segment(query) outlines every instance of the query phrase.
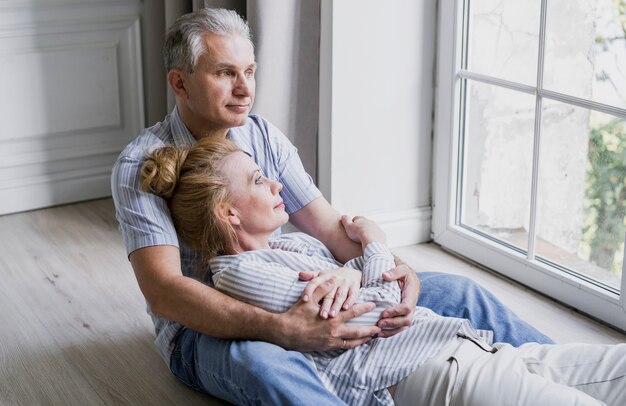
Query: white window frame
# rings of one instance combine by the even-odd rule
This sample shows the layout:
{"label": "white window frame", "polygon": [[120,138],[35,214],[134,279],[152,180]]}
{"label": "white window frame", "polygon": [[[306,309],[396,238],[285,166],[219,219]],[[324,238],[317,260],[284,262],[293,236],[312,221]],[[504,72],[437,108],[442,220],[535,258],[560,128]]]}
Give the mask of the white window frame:
{"label": "white window frame", "polygon": [[[456,224],[458,197],[461,192],[458,186],[459,160],[459,110],[462,76],[476,80],[484,79],[478,75],[461,71],[461,48],[462,44],[463,0],[439,0],[436,86],[433,188],[433,215],[432,228],[434,241],[442,246],[591,316],[626,332],[626,270],[622,271],[621,293],[603,288],[589,280],[549,265],[535,258],[533,246],[529,246],[528,255],[507,247],[475,232]],[[584,100],[559,96],[559,100],[586,107]],[[536,173],[533,177],[533,190],[531,194],[532,213],[536,204]],[[552,93],[532,87],[532,94],[541,94],[543,98]],[[542,16],[545,16],[547,0],[542,0]],[[538,151],[539,141],[538,135],[534,142],[534,150]],[[534,169],[538,164],[538,154],[534,153]],[[498,85],[507,87],[507,81],[496,81]],[[540,115],[541,104],[537,102],[538,107]],[[540,45],[540,55],[544,51]],[[540,37],[544,36],[542,27]],[[621,111],[618,116],[625,117]]]}

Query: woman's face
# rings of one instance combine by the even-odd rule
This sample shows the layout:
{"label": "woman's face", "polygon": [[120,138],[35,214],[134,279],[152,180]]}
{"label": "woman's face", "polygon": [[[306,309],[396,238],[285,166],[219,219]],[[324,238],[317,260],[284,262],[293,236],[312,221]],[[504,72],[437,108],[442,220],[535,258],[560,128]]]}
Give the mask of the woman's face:
{"label": "woman's face", "polygon": [[249,235],[270,234],[289,220],[283,201],[279,193],[282,189],[282,184],[264,177],[256,163],[245,153],[238,151],[227,156],[222,163],[221,169],[230,182],[229,187],[232,199],[232,207],[238,215],[241,229]]}

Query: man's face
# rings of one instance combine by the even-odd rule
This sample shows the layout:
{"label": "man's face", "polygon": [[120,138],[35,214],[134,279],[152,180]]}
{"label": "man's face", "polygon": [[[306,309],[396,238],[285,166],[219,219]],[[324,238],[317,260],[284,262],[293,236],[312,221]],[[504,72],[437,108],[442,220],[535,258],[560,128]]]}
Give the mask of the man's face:
{"label": "man's face", "polygon": [[204,132],[211,132],[220,131],[245,124],[254,100],[255,90],[255,80],[254,76],[256,68],[253,46],[248,40],[237,35],[224,36],[213,34],[205,34],[204,39],[208,52],[202,54],[198,60],[194,73],[184,73],[184,82],[187,98],[183,100],[185,107],[189,113],[187,117],[190,121],[196,136],[202,136]]}

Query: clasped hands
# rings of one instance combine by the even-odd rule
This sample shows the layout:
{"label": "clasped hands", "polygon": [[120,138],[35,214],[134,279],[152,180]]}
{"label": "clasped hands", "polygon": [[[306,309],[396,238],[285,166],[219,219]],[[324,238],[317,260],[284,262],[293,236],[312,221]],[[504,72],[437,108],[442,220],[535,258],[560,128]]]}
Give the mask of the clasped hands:
{"label": "clasped hands", "polygon": [[385,281],[397,281],[401,289],[401,302],[397,305],[384,310],[376,326],[347,326],[346,321],[376,309],[373,302],[355,304],[361,284],[361,272],[350,268],[339,268],[323,272],[300,272],[300,279],[309,281],[299,302],[288,311],[297,321],[294,330],[301,332],[299,341],[288,347],[304,351],[353,348],[366,342],[375,337],[389,337],[406,329],[411,323],[419,291],[419,282],[414,271],[404,263],[382,274]]}
{"label": "clasped hands", "polygon": [[[397,281],[401,290],[401,303],[384,310],[376,326],[347,326],[347,321],[375,309],[375,303],[361,303],[355,305],[361,285],[361,272],[348,268],[339,268],[322,272],[299,272],[300,280],[309,281],[304,290],[300,300],[285,314],[290,333],[283,337],[285,347],[304,351],[340,349],[352,348],[362,344],[375,337],[389,337],[406,329],[411,323],[419,292],[419,281],[414,271],[404,263],[382,274],[385,281]],[[348,237],[354,241],[362,243],[364,249],[368,242],[376,241],[384,243],[385,235],[375,223],[365,218],[357,216],[351,219],[347,216],[342,216],[341,221]]]}

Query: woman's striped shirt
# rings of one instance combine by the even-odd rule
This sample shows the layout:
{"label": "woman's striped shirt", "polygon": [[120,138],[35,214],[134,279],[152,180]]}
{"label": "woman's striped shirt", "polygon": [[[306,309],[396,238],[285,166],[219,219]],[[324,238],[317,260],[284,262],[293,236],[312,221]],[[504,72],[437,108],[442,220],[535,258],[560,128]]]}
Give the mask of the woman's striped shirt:
{"label": "woman's striped shirt", "polygon": [[[305,354],[315,365],[320,376],[325,385],[350,405],[392,405],[393,401],[386,388],[396,384],[441,350],[443,346],[460,333],[491,344],[492,336],[491,331],[475,331],[467,320],[440,316],[425,308],[417,307],[410,329],[388,338],[376,338],[354,349],[323,352],[311,352]],[[213,283],[216,288],[232,297],[273,312],[285,312],[298,301],[307,282],[298,280],[298,271],[320,271],[332,269],[342,266],[321,242],[303,233],[292,233],[270,240],[271,249],[249,251],[236,255],[214,257],[210,263]],[[374,311],[353,319],[350,323],[374,325],[384,309],[400,303],[400,291],[396,282],[385,282],[380,275],[395,266],[392,254],[382,243],[369,243],[366,248],[363,257],[353,259],[344,265],[362,271],[362,285],[357,303],[374,302],[378,305]]]}

